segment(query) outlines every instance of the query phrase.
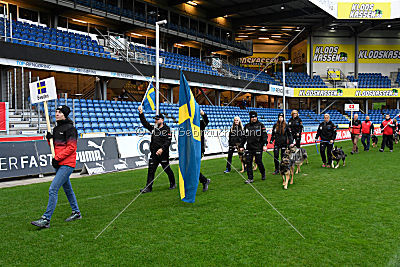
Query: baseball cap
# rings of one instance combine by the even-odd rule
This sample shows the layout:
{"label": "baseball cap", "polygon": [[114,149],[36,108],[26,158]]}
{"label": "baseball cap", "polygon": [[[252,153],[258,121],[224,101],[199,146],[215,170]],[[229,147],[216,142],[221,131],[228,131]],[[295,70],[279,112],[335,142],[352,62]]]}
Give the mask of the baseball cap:
{"label": "baseball cap", "polygon": [[257,112],[254,111],[250,111],[249,114],[250,118],[252,118],[257,117]]}

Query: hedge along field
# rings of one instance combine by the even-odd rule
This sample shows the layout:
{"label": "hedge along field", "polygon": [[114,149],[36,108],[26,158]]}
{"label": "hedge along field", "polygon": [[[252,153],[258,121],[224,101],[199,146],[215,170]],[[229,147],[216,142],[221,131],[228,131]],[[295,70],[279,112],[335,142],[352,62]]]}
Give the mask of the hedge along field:
{"label": "hedge along field", "polygon": [[[295,176],[295,184],[283,191],[281,177],[272,175],[273,159],[264,152],[264,161],[267,171],[267,181],[261,181],[259,171],[255,172],[254,187],[304,235],[304,240],[250,185],[245,185],[243,177],[234,170],[228,174],[224,174],[226,163],[224,158],[202,161],[202,171],[211,181],[209,192],[203,193],[200,184],[195,204],[181,202],[177,190],[168,190],[169,183],[166,174],[161,174],[155,183],[152,193],[141,195],[96,240],[95,237],[134,199],[145,184],[147,169],[93,176],[71,180],[83,215],[83,220],[67,223],[63,221],[70,213],[70,208],[64,192],[60,189],[58,205],[52,219],[50,229],[38,230],[29,222],[40,217],[47,206],[49,183],[36,184],[0,189],[0,218],[2,242],[0,242],[0,265],[176,265],[361,265],[398,266],[400,262],[400,218],[399,145],[395,145],[394,152],[379,153],[377,148],[350,156],[351,143],[347,141],[338,143],[348,155],[347,166],[336,169],[321,168],[321,161],[314,146],[307,147],[310,164],[302,166],[302,172]],[[242,168],[236,156],[232,162],[237,169]],[[172,167],[177,179],[177,164]]]}

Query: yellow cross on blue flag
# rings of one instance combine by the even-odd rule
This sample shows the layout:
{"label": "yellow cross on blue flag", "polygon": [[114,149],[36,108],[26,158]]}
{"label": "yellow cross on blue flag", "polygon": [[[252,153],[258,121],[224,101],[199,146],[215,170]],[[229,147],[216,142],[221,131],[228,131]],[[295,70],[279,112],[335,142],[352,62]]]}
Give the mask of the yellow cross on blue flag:
{"label": "yellow cross on blue flag", "polygon": [[199,181],[201,158],[201,143],[200,120],[200,110],[199,106],[196,102],[184,75],[181,70],[180,78],[179,101],[179,136],[178,140],[179,162],[179,185],[181,200],[190,203],[194,203]]}
{"label": "yellow cross on blue flag", "polygon": [[152,81],[150,81],[148,86],[147,91],[144,97],[143,102],[144,110],[147,111],[154,111],[156,107],[155,106],[156,101],[155,100],[155,89],[153,85]]}

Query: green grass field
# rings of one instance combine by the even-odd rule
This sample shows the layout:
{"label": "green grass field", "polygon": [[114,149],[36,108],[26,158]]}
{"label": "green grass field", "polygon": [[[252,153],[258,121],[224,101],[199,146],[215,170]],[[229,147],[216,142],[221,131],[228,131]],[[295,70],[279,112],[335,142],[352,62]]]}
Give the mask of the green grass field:
{"label": "green grass field", "polygon": [[[202,172],[212,180],[209,192],[203,193],[200,185],[195,204],[188,204],[180,201],[177,190],[169,191],[167,177],[163,173],[156,181],[152,193],[140,196],[96,241],[96,236],[138,193],[145,183],[147,169],[95,176],[71,180],[83,215],[83,220],[67,223],[63,221],[70,213],[70,208],[62,188],[59,194],[59,201],[49,229],[38,230],[29,222],[41,216],[47,204],[49,183],[0,189],[1,258],[0,265],[132,265],[217,266],[224,265],[337,265],[400,266],[400,210],[399,145],[395,145],[395,152],[378,153],[377,148],[355,155],[350,155],[351,144],[347,142],[338,143],[348,155],[347,166],[334,170],[321,168],[321,160],[313,145],[308,147],[310,165],[303,166],[301,174],[295,176],[295,184],[286,191],[282,189],[281,176],[272,176],[273,160],[265,152],[264,161],[267,171],[267,181],[261,181],[259,171],[255,175],[255,187],[304,235],[305,240],[289,226],[250,186],[243,183],[243,178],[235,172],[224,174],[226,161],[222,159],[203,161]],[[236,156],[233,164],[239,169],[240,164]],[[177,175],[177,166],[173,165],[173,170]]]}

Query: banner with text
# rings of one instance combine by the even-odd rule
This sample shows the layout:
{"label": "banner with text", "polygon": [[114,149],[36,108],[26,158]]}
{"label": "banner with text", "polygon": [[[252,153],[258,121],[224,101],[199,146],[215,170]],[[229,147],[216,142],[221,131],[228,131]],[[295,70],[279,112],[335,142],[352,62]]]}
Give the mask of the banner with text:
{"label": "banner with text", "polygon": [[366,19],[391,19],[391,2],[338,2],[338,12],[337,19],[361,19],[365,20]]}
{"label": "banner with text", "polygon": [[293,97],[320,97],[339,98],[337,97],[344,98],[399,98],[398,92],[399,88],[379,88],[375,89],[345,88],[347,89],[341,88],[294,88],[294,93]]}

